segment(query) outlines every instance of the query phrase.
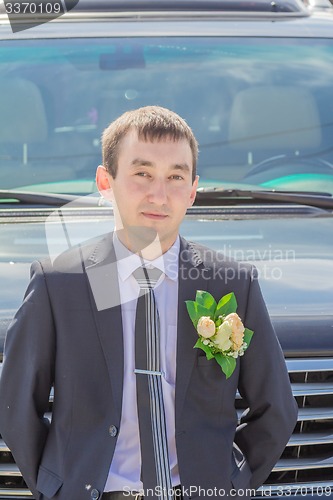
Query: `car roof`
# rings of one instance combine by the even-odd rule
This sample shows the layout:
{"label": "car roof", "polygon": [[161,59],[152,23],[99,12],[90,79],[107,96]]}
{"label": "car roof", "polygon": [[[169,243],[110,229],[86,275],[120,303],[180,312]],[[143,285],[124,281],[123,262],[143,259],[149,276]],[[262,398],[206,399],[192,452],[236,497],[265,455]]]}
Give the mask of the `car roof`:
{"label": "car roof", "polygon": [[74,8],[76,12],[125,12],[138,11],[145,12],[149,11],[154,12],[171,11],[176,12],[185,11],[189,12],[200,11],[248,12],[291,12],[306,13],[306,8],[301,0],[237,0],[178,0],[174,1],[166,0],[81,0],[76,4]]}
{"label": "car roof", "polygon": [[[180,0],[174,1],[158,0],[80,0],[78,4],[71,10],[59,17],[32,29],[26,29],[15,33],[15,39],[48,38],[108,37],[177,36],[232,36],[320,38],[333,38],[333,15],[329,15],[310,11],[301,0],[252,0]],[[13,35],[7,15],[0,13],[0,39],[13,39]],[[28,19],[24,18],[17,22],[26,23]],[[69,31],[67,23],[72,23]],[[176,3],[179,10],[174,9]],[[273,4],[278,6],[272,10]],[[249,5],[254,7],[249,11]],[[281,10],[283,3],[285,10]]]}
{"label": "car roof", "polygon": [[[197,13],[209,15],[222,14],[244,15],[244,14],[257,16],[261,14],[268,14],[274,17],[280,14],[288,15],[305,16],[310,15],[310,11],[305,5],[305,0],[193,0],[64,0],[66,5],[65,12],[73,18],[82,18],[86,13],[91,18],[102,15],[108,17],[121,16],[130,17],[139,15],[140,17],[161,15],[166,16],[177,16],[182,15],[191,16]],[[26,20],[32,21],[45,17],[46,20],[50,20],[50,14],[35,14],[29,15],[20,13],[13,15],[9,15],[11,22],[20,22]],[[7,17],[5,4],[0,4],[0,22],[3,22]]]}

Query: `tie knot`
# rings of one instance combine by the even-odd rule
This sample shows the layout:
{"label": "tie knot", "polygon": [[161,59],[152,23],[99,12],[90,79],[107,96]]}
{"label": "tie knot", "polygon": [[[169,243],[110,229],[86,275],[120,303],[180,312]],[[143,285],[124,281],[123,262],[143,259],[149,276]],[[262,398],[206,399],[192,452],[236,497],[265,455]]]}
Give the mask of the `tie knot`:
{"label": "tie knot", "polygon": [[144,266],[137,269],[133,272],[133,275],[137,281],[141,289],[149,289],[154,288],[162,273],[162,271],[154,267],[150,268],[148,268]]}

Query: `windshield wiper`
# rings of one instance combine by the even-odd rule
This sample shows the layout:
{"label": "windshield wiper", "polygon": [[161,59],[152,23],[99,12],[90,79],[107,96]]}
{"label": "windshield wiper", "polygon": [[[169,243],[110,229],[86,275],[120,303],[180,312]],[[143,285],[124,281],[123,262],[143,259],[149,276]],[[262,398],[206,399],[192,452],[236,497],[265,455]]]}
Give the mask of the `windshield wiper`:
{"label": "windshield wiper", "polygon": [[[273,190],[267,191],[263,191],[240,189],[226,189],[214,187],[208,188],[198,188],[195,205],[203,205],[209,202],[216,204],[221,202],[232,201],[239,201],[246,202],[249,200],[254,200],[270,202],[287,203],[307,205],[324,208],[333,209],[333,196],[329,193],[278,191]],[[68,194],[31,192],[27,191],[5,190],[0,190],[0,200],[13,200],[21,204],[55,206],[59,207],[71,202],[77,202],[77,206],[99,206],[110,205],[105,200],[98,195],[81,196]]]}
{"label": "windshield wiper", "polygon": [[237,199],[246,202],[248,199],[253,201],[254,200],[270,202],[298,204],[330,209],[333,209],[333,196],[329,193],[303,192],[269,190],[270,191],[260,190],[232,189],[226,189],[213,187],[211,188],[197,188],[196,204],[201,205],[208,201],[216,203],[221,201],[225,202],[228,200]]}
{"label": "windshield wiper", "polygon": [[19,204],[38,205],[56,206],[59,207],[71,202],[77,202],[77,206],[99,206],[103,204],[99,202],[102,198],[94,195],[82,196],[67,194],[50,193],[9,190],[0,190],[0,202],[4,200],[13,200]]}

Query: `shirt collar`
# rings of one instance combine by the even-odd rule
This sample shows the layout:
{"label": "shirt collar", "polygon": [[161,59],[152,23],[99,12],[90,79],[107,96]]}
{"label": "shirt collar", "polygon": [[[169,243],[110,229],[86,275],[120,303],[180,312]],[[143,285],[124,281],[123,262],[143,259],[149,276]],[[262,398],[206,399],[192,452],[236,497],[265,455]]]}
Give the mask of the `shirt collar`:
{"label": "shirt collar", "polygon": [[[117,262],[118,271],[120,278],[124,281],[138,268],[142,266],[142,261],[138,255],[130,251],[118,238],[116,231],[113,232],[113,241]],[[153,260],[148,260],[144,259],[145,264],[149,267],[155,267],[162,271],[167,277],[174,281],[178,280],[178,263],[180,247],[180,239],[178,235],[176,240],[167,252]]]}

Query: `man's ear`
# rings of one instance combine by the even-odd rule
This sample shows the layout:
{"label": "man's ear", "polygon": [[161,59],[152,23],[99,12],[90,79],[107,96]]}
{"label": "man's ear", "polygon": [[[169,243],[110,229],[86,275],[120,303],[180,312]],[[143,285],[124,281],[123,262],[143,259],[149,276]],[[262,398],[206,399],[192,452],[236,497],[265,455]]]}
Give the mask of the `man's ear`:
{"label": "man's ear", "polygon": [[191,207],[193,204],[195,200],[196,196],[196,192],[198,187],[199,177],[197,174],[196,177],[192,185],[191,193],[190,195],[190,199],[188,207]]}
{"label": "man's ear", "polygon": [[104,166],[100,165],[97,167],[96,174],[96,183],[98,190],[103,197],[110,201],[112,201],[113,197],[112,196],[111,177],[110,175]]}

